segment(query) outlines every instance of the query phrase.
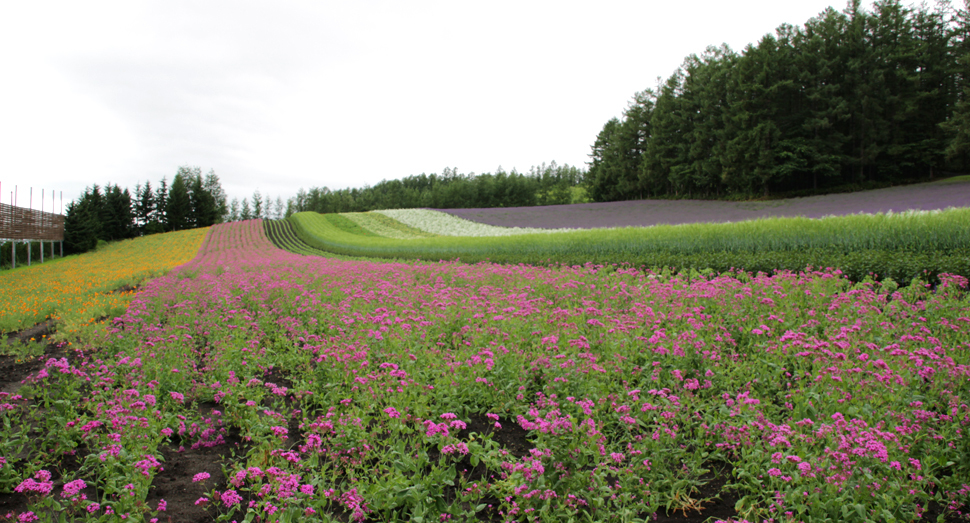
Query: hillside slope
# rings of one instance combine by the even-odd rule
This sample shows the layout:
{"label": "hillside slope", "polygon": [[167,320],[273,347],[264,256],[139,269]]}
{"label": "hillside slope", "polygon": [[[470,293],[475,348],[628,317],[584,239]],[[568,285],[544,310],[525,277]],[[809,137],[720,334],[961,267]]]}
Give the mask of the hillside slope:
{"label": "hillside slope", "polygon": [[950,180],[867,191],[778,200],[743,202],[688,200],[643,200],[534,207],[439,209],[443,212],[475,222],[504,227],[567,228],[589,228],[643,226],[713,222],[733,222],[770,217],[800,217],[817,218],[830,215],[844,215],[857,213],[900,212],[907,210],[931,210],[970,206],[970,177],[961,177]]}

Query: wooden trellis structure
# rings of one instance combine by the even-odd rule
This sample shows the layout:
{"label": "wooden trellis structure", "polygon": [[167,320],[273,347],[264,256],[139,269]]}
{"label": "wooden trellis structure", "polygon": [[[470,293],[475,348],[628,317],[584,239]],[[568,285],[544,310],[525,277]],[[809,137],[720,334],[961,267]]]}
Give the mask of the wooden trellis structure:
{"label": "wooden trellis structure", "polygon": [[[11,204],[0,203],[0,241],[8,241],[12,242],[11,257],[11,267],[16,268],[16,259],[17,243],[27,243],[28,266],[31,262],[31,254],[30,243],[35,242],[40,242],[41,263],[44,261],[44,242],[51,242],[51,255],[54,255],[54,242],[60,242],[60,255],[63,256],[63,246],[65,223],[65,217],[61,214],[17,206],[13,193],[11,196]],[[54,194],[52,190],[50,208],[54,207]],[[42,195],[41,206],[45,203]]]}
{"label": "wooden trellis structure", "polygon": [[64,241],[64,216],[57,214],[0,203],[0,238],[11,240],[56,241]]}

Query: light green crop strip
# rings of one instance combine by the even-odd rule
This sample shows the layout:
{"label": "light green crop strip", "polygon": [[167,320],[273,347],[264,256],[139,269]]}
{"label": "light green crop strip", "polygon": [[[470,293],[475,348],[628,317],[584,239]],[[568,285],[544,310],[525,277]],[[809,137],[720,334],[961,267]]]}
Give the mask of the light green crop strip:
{"label": "light green crop strip", "polygon": [[359,213],[342,213],[343,216],[353,221],[359,226],[379,236],[394,239],[402,239],[406,240],[420,238],[431,237],[435,235],[409,226],[385,215],[373,212],[361,212]]}

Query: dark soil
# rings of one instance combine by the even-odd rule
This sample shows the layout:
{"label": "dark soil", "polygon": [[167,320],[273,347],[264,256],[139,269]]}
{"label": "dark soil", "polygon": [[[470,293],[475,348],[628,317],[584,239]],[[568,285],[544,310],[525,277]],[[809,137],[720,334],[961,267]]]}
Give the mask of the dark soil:
{"label": "dark soil", "polygon": [[[201,523],[213,521],[217,504],[212,502],[196,505],[196,501],[203,497],[207,497],[214,488],[223,490],[228,481],[223,473],[222,464],[231,457],[231,450],[239,441],[208,448],[202,447],[196,449],[166,445],[159,448],[163,458],[163,470],[156,475],[147,499],[150,508],[155,509],[161,500],[165,500],[167,505],[166,511],[158,513],[159,522]],[[206,472],[211,476],[206,481],[194,482],[192,477],[201,472]]]}
{"label": "dark soil", "polygon": [[46,336],[49,336],[55,332],[55,325],[54,320],[48,320],[28,328],[17,332],[6,334],[6,343],[9,345],[28,342],[32,339],[39,340]]}
{"label": "dark soil", "polygon": [[659,523],[701,523],[707,521],[711,518],[727,520],[738,516],[734,506],[740,498],[735,492],[725,489],[725,485],[731,477],[732,465],[725,463],[709,464],[710,471],[700,478],[705,484],[699,488],[699,492],[692,494],[692,498],[698,500],[711,499],[705,503],[698,503],[696,507],[684,510],[661,511],[656,514],[657,519],[651,521]]}

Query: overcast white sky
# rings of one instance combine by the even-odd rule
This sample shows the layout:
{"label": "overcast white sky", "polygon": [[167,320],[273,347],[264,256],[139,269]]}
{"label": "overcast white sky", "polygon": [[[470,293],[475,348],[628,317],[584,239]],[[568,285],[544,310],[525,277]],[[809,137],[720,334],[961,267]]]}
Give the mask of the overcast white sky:
{"label": "overcast white sky", "polygon": [[845,2],[826,0],[734,0],[551,2],[506,1],[472,2],[442,1],[187,1],[117,2],[0,2],[0,195],[5,203],[17,184],[20,205],[26,206],[27,188],[63,191],[65,203],[91,184],[114,183],[134,189],[135,183],[172,177],[180,164],[215,170],[230,197],[246,197],[256,190],[286,199],[303,186],[353,187],[456,166],[460,172],[493,172],[498,166],[524,171],[545,161],[583,165],[596,135],[608,118],[619,116],[636,91],[655,86],[658,75],[666,79],[687,55],[724,42],[739,51],[785,22],[798,26],[830,5],[841,11]]}

